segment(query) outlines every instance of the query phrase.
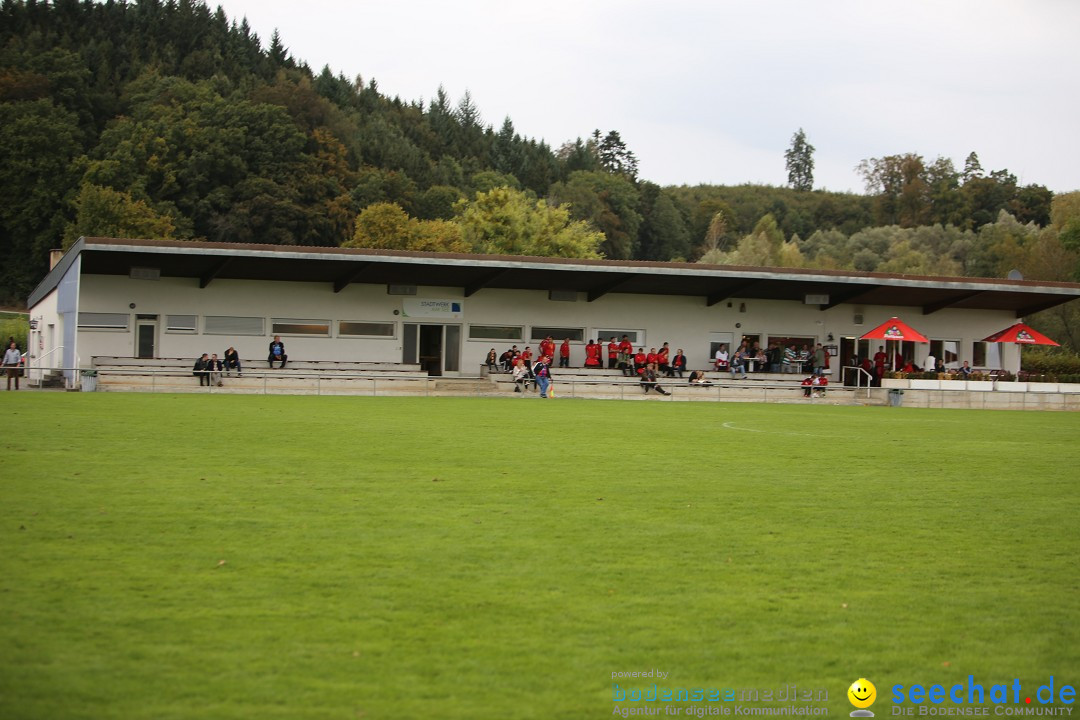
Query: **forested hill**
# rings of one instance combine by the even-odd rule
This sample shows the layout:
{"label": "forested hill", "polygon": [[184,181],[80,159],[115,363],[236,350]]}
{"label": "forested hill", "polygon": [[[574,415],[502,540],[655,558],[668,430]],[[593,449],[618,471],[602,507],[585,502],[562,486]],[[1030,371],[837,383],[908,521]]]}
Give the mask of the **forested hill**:
{"label": "forested hill", "polygon": [[868,196],[812,191],[812,155],[802,155],[802,173],[791,189],[754,186],[663,188],[638,177],[636,157],[616,131],[588,129],[556,148],[516,133],[510,117],[490,125],[469,93],[454,101],[438,86],[429,102],[387,96],[373,80],[348,79],[326,67],[318,73],[288,53],[285,37],[257,38],[245,23],[193,0],[116,2],[3,0],[0,10],[0,236],[0,301],[19,304],[45,273],[48,251],[86,235],[335,246],[342,245],[638,259],[700,259],[721,262],[764,254],[765,262],[815,264],[818,254],[831,266],[873,269],[891,258],[863,253],[848,241],[867,226],[943,223],[969,239],[1007,210],[1024,227],[1037,229],[1049,223],[1052,194],[1037,185],[1019,189],[1007,171],[967,176],[913,155],[867,161]]}

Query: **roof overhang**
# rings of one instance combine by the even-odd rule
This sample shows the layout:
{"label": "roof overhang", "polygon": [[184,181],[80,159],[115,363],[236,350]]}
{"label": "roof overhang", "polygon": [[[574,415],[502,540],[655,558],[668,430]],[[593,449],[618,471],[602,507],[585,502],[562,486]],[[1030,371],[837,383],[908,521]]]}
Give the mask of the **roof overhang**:
{"label": "roof overhang", "polygon": [[797,269],[507,256],[408,252],[362,249],[259,245],[181,241],[139,240],[81,237],[30,296],[28,304],[31,308],[56,286],[74,256],[82,255],[82,274],[130,276],[133,268],[151,268],[164,277],[193,278],[202,289],[220,279],[325,283],[329,292],[339,292],[352,283],[460,287],[467,297],[491,288],[581,292],[591,302],[610,294],[633,294],[700,297],[709,306],[730,298],[782,300],[816,304],[823,310],[845,303],[913,307],[926,314],[949,308],[1010,311],[1018,317],[1080,298],[1079,284],[996,279],[934,277]]}

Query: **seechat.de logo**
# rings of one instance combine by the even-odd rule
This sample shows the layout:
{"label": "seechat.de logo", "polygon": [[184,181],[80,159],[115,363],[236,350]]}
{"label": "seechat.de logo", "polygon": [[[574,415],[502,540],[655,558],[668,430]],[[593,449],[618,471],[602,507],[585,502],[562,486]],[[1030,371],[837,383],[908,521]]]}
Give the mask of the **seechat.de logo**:
{"label": "seechat.de logo", "polygon": [[865,678],[859,678],[848,687],[847,695],[849,700],[856,710],[850,713],[850,717],[874,717],[874,713],[867,709],[876,701],[876,688],[870,681]]}

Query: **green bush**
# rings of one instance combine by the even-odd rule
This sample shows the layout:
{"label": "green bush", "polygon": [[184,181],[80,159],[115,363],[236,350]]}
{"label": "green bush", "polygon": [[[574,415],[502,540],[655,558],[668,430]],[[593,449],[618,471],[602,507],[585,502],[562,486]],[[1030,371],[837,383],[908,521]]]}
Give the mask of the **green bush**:
{"label": "green bush", "polygon": [[29,330],[29,325],[27,317],[23,315],[5,314],[0,316],[0,340],[5,350],[10,336],[14,338],[20,350],[27,351],[27,342]]}
{"label": "green bush", "polygon": [[1062,348],[1036,347],[1038,348],[1024,348],[1022,352],[1021,365],[1024,372],[1039,375],[1080,375],[1080,356]]}

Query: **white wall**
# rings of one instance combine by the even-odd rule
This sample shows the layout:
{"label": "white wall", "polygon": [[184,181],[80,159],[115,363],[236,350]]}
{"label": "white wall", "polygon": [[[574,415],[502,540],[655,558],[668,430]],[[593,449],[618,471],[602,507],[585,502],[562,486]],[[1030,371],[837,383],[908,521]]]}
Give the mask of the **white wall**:
{"label": "white wall", "polygon": [[[527,336],[519,341],[468,340],[470,324],[523,325],[527,334],[531,325],[584,327],[589,340],[600,326],[644,330],[646,349],[668,342],[673,352],[683,347],[691,368],[706,366],[710,332],[810,336],[824,343],[830,332],[838,345],[841,335],[859,335],[896,315],[931,338],[961,341],[961,359],[971,359],[972,343],[1015,322],[1011,312],[999,311],[944,310],[924,316],[918,308],[842,305],[825,311],[798,302],[730,299],[706,308],[704,298],[608,294],[589,304],[581,293],[577,302],[550,301],[546,291],[483,289],[466,299],[461,288],[419,287],[417,297],[453,300],[463,304],[462,320],[442,321],[403,318],[403,296],[388,296],[385,285],[352,284],[335,294],[328,283],[215,280],[202,290],[195,279],[132,280],[126,277],[85,275],[82,280],[79,309],[84,312],[131,313],[130,332],[80,331],[79,353],[85,365],[91,356],[134,356],[135,313],[158,314],[157,356],[192,358],[204,352],[221,352],[233,344],[244,359],[263,360],[267,354],[271,318],[396,322],[396,337],[389,339],[283,336],[291,360],[317,360],[401,362],[402,355],[402,322],[462,324],[462,374],[473,375],[491,346],[500,352],[511,344],[536,346]],[[208,315],[266,317],[265,333],[260,336],[202,335],[202,319]],[[198,314],[200,332],[194,335],[164,332],[166,314]],[[1015,371],[1019,357],[1014,347],[1005,348],[1004,365]],[[573,345],[572,365],[583,364],[583,343]],[[854,314],[862,313],[863,325],[854,325]]]}

